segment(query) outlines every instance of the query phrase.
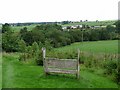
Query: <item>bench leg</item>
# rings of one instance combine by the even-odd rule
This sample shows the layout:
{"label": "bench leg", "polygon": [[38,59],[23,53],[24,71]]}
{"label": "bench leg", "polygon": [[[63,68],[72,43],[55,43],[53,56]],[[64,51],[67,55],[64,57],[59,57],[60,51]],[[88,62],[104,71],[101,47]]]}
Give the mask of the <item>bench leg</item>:
{"label": "bench leg", "polygon": [[45,76],[50,75],[48,72],[45,72]]}
{"label": "bench leg", "polygon": [[79,79],[79,73],[77,73],[76,76],[77,79]]}

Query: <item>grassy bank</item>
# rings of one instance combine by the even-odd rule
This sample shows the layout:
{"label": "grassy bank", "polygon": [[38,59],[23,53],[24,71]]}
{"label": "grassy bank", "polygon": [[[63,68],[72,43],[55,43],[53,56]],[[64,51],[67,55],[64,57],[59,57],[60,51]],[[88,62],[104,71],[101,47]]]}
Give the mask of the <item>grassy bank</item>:
{"label": "grassy bank", "polygon": [[[11,54],[4,53],[3,56],[3,83],[2,87],[5,88],[101,88],[99,87],[106,88],[116,88],[119,86],[116,83],[109,79],[105,77],[101,76],[98,75],[93,73],[86,70],[81,66],[80,75],[80,80],[76,80],[75,77],[76,76],[68,75],[50,75],[46,77],[44,74],[42,66],[28,65],[27,66],[27,62],[23,64],[24,63],[19,62],[18,58],[19,56],[19,54],[15,53],[9,53]],[[104,80],[104,84],[103,82]]]}

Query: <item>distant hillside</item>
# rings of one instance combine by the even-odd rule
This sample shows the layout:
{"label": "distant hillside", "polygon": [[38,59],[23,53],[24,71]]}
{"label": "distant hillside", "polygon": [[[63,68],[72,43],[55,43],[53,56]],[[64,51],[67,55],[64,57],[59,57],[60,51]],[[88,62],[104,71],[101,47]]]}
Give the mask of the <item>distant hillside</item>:
{"label": "distant hillside", "polygon": [[81,24],[92,26],[98,26],[102,25],[103,26],[112,25],[117,21],[115,20],[110,20],[112,21],[109,20],[107,21],[89,21],[77,22],[71,22],[67,24],[62,25],[62,26],[66,26],[79,25],[83,25]]}

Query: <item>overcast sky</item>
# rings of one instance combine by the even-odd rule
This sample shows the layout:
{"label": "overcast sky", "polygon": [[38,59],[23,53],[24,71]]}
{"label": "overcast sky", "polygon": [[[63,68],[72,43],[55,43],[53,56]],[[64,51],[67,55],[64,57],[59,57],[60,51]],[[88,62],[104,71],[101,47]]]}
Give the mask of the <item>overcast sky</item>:
{"label": "overcast sky", "polygon": [[86,19],[90,21],[99,20],[114,20],[118,19],[118,1],[120,0],[0,0],[0,23],[4,23],[21,22],[34,22],[51,21],[60,21],[69,20],[73,21],[86,20]]}

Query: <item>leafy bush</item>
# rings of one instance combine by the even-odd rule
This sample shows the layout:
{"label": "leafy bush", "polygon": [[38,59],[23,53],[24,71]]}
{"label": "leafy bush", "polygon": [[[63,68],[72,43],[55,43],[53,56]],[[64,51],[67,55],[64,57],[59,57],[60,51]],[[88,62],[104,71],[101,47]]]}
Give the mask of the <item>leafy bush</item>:
{"label": "leafy bush", "polygon": [[115,60],[111,60],[107,61],[107,62],[105,66],[107,67],[105,67],[106,71],[106,74],[110,75],[111,74],[115,72],[117,68],[117,61]]}
{"label": "leafy bush", "polygon": [[42,51],[39,51],[37,57],[36,56],[35,60],[37,64],[38,65],[42,66],[43,64],[43,60]]}
{"label": "leafy bush", "polygon": [[3,33],[2,36],[2,49],[7,52],[14,52],[19,51],[18,44],[19,40],[19,36],[16,36],[18,35],[10,31]]}

